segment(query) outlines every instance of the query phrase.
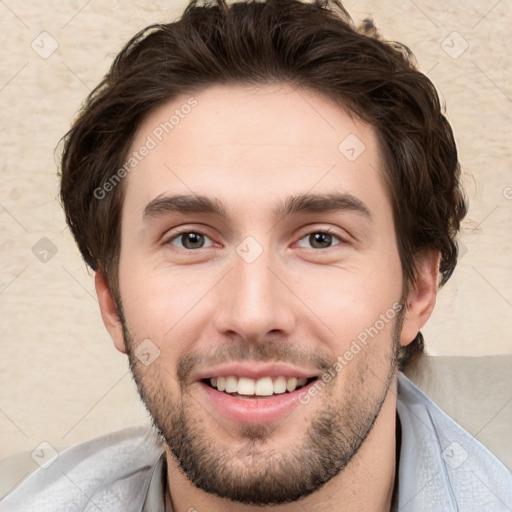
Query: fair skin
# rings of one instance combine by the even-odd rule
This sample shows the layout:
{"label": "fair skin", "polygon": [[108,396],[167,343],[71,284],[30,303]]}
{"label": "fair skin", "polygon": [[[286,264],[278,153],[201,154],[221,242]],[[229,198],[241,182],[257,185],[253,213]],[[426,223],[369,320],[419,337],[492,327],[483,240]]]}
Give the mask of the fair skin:
{"label": "fair skin", "polygon": [[[286,406],[268,415],[262,410],[284,394],[246,398],[214,389],[202,379],[229,374],[275,379],[279,373],[319,379],[350,347],[352,341],[401,301],[403,282],[389,196],[382,176],[383,165],[374,129],[340,111],[331,101],[313,92],[276,84],[267,87],[215,86],[193,94],[199,104],[125,177],[125,196],[122,215],[119,284],[124,319],[120,316],[102,273],[96,273],[96,288],[105,324],[118,350],[128,352],[139,391],[166,440],[169,500],[175,512],[252,511],[341,510],[379,512],[390,509],[395,474],[396,382],[392,320],[385,325],[306,405],[295,398]],[[394,332],[397,343],[408,345],[428,319],[436,301],[438,254],[431,252],[419,259],[417,284],[409,294],[401,331]],[[352,200],[351,206],[328,212],[298,211],[279,219],[272,211],[290,196],[336,192]],[[150,201],[175,194],[204,196],[224,203],[227,218],[204,212],[176,212],[162,206],[147,209]],[[140,148],[160,123],[165,121],[188,100],[188,95],[163,104],[150,113],[136,133],[131,149]],[[351,133],[366,145],[361,155],[351,162],[337,147]],[[147,339],[160,355],[147,367],[134,356],[134,348]],[[240,247],[258,256],[249,263]],[[258,244],[239,246],[250,235]],[[329,228],[332,238],[315,236]],[[176,236],[178,227],[191,235]],[[311,389],[315,379],[300,391]]]}

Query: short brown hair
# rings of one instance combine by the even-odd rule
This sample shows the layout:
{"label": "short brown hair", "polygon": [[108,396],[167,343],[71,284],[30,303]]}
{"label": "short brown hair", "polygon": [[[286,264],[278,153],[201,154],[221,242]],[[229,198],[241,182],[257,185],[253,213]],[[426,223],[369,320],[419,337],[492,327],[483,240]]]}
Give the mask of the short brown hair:
{"label": "short brown hair", "polygon": [[[118,297],[118,265],[120,250],[120,223],[124,192],[123,182],[99,200],[95,192],[107,183],[123,165],[137,129],[149,112],[165,101],[217,84],[242,84],[263,85],[277,81],[319,92],[376,129],[384,158],[403,273],[405,292],[416,278],[415,258],[420,251],[431,248],[441,251],[441,286],[453,272],[457,259],[455,237],[467,209],[460,183],[460,168],[452,130],[442,111],[438,95],[431,81],[415,67],[412,54],[406,46],[382,40],[369,19],[358,30],[339,0],[318,0],[308,3],[297,0],[253,0],[228,4],[221,0],[202,5],[192,0],[180,20],[167,24],[152,25],[135,35],[119,53],[106,76],[90,94],[72,127],[64,138],[61,171],[61,197],[67,221],[87,264],[104,272],[114,297]],[[402,369],[412,357],[423,352],[423,337],[419,332],[417,338],[401,352],[400,360]]]}

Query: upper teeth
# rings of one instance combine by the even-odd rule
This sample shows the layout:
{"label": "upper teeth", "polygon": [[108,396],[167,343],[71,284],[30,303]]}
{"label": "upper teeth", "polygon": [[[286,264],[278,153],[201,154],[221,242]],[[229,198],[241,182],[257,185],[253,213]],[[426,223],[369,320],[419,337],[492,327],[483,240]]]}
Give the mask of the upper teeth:
{"label": "upper teeth", "polygon": [[227,377],[210,378],[211,385],[220,391],[224,391],[228,393],[237,393],[243,395],[250,395],[269,396],[273,394],[279,394],[287,391],[292,392],[298,387],[304,386],[307,382],[307,378],[294,378],[296,377],[286,378],[281,376],[274,379],[271,377],[264,377],[257,380],[243,377],[227,376]]}

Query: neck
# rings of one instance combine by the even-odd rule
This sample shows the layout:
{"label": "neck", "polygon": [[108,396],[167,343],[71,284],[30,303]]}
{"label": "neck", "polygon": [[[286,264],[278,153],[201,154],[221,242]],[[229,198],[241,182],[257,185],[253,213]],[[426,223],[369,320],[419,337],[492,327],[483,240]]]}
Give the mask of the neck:
{"label": "neck", "polygon": [[[336,476],[312,494],[300,500],[300,505],[306,510],[313,512],[338,512],[344,510],[354,512],[382,512],[391,510],[396,468],[396,392],[397,386],[395,377],[378,416],[366,440],[347,466]],[[211,495],[197,488],[188,480],[166,445],[168,485],[166,493],[173,512],[214,512],[221,510],[228,512],[254,512],[258,511],[288,512],[297,511],[297,502],[275,506],[260,507],[252,505],[244,505]]]}

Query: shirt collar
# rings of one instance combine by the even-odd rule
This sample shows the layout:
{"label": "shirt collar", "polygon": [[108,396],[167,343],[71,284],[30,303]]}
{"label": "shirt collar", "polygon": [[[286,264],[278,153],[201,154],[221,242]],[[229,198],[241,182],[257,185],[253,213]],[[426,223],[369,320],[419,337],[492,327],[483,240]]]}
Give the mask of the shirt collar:
{"label": "shirt collar", "polygon": [[442,457],[442,451],[438,430],[434,421],[438,409],[429,398],[400,371],[398,375],[397,400],[397,412],[400,418],[402,434],[400,461],[398,472],[399,484],[398,502],[399,510],[404,512],[422,510],[451,511],[458,511]]}
{"label": "shirt collar", "polygon": [[152,471],[148,491],[141,512],[172,512],[171,508],[166,506],[167,467],[166,458],[166,452],[164,451],[156,463]]}

